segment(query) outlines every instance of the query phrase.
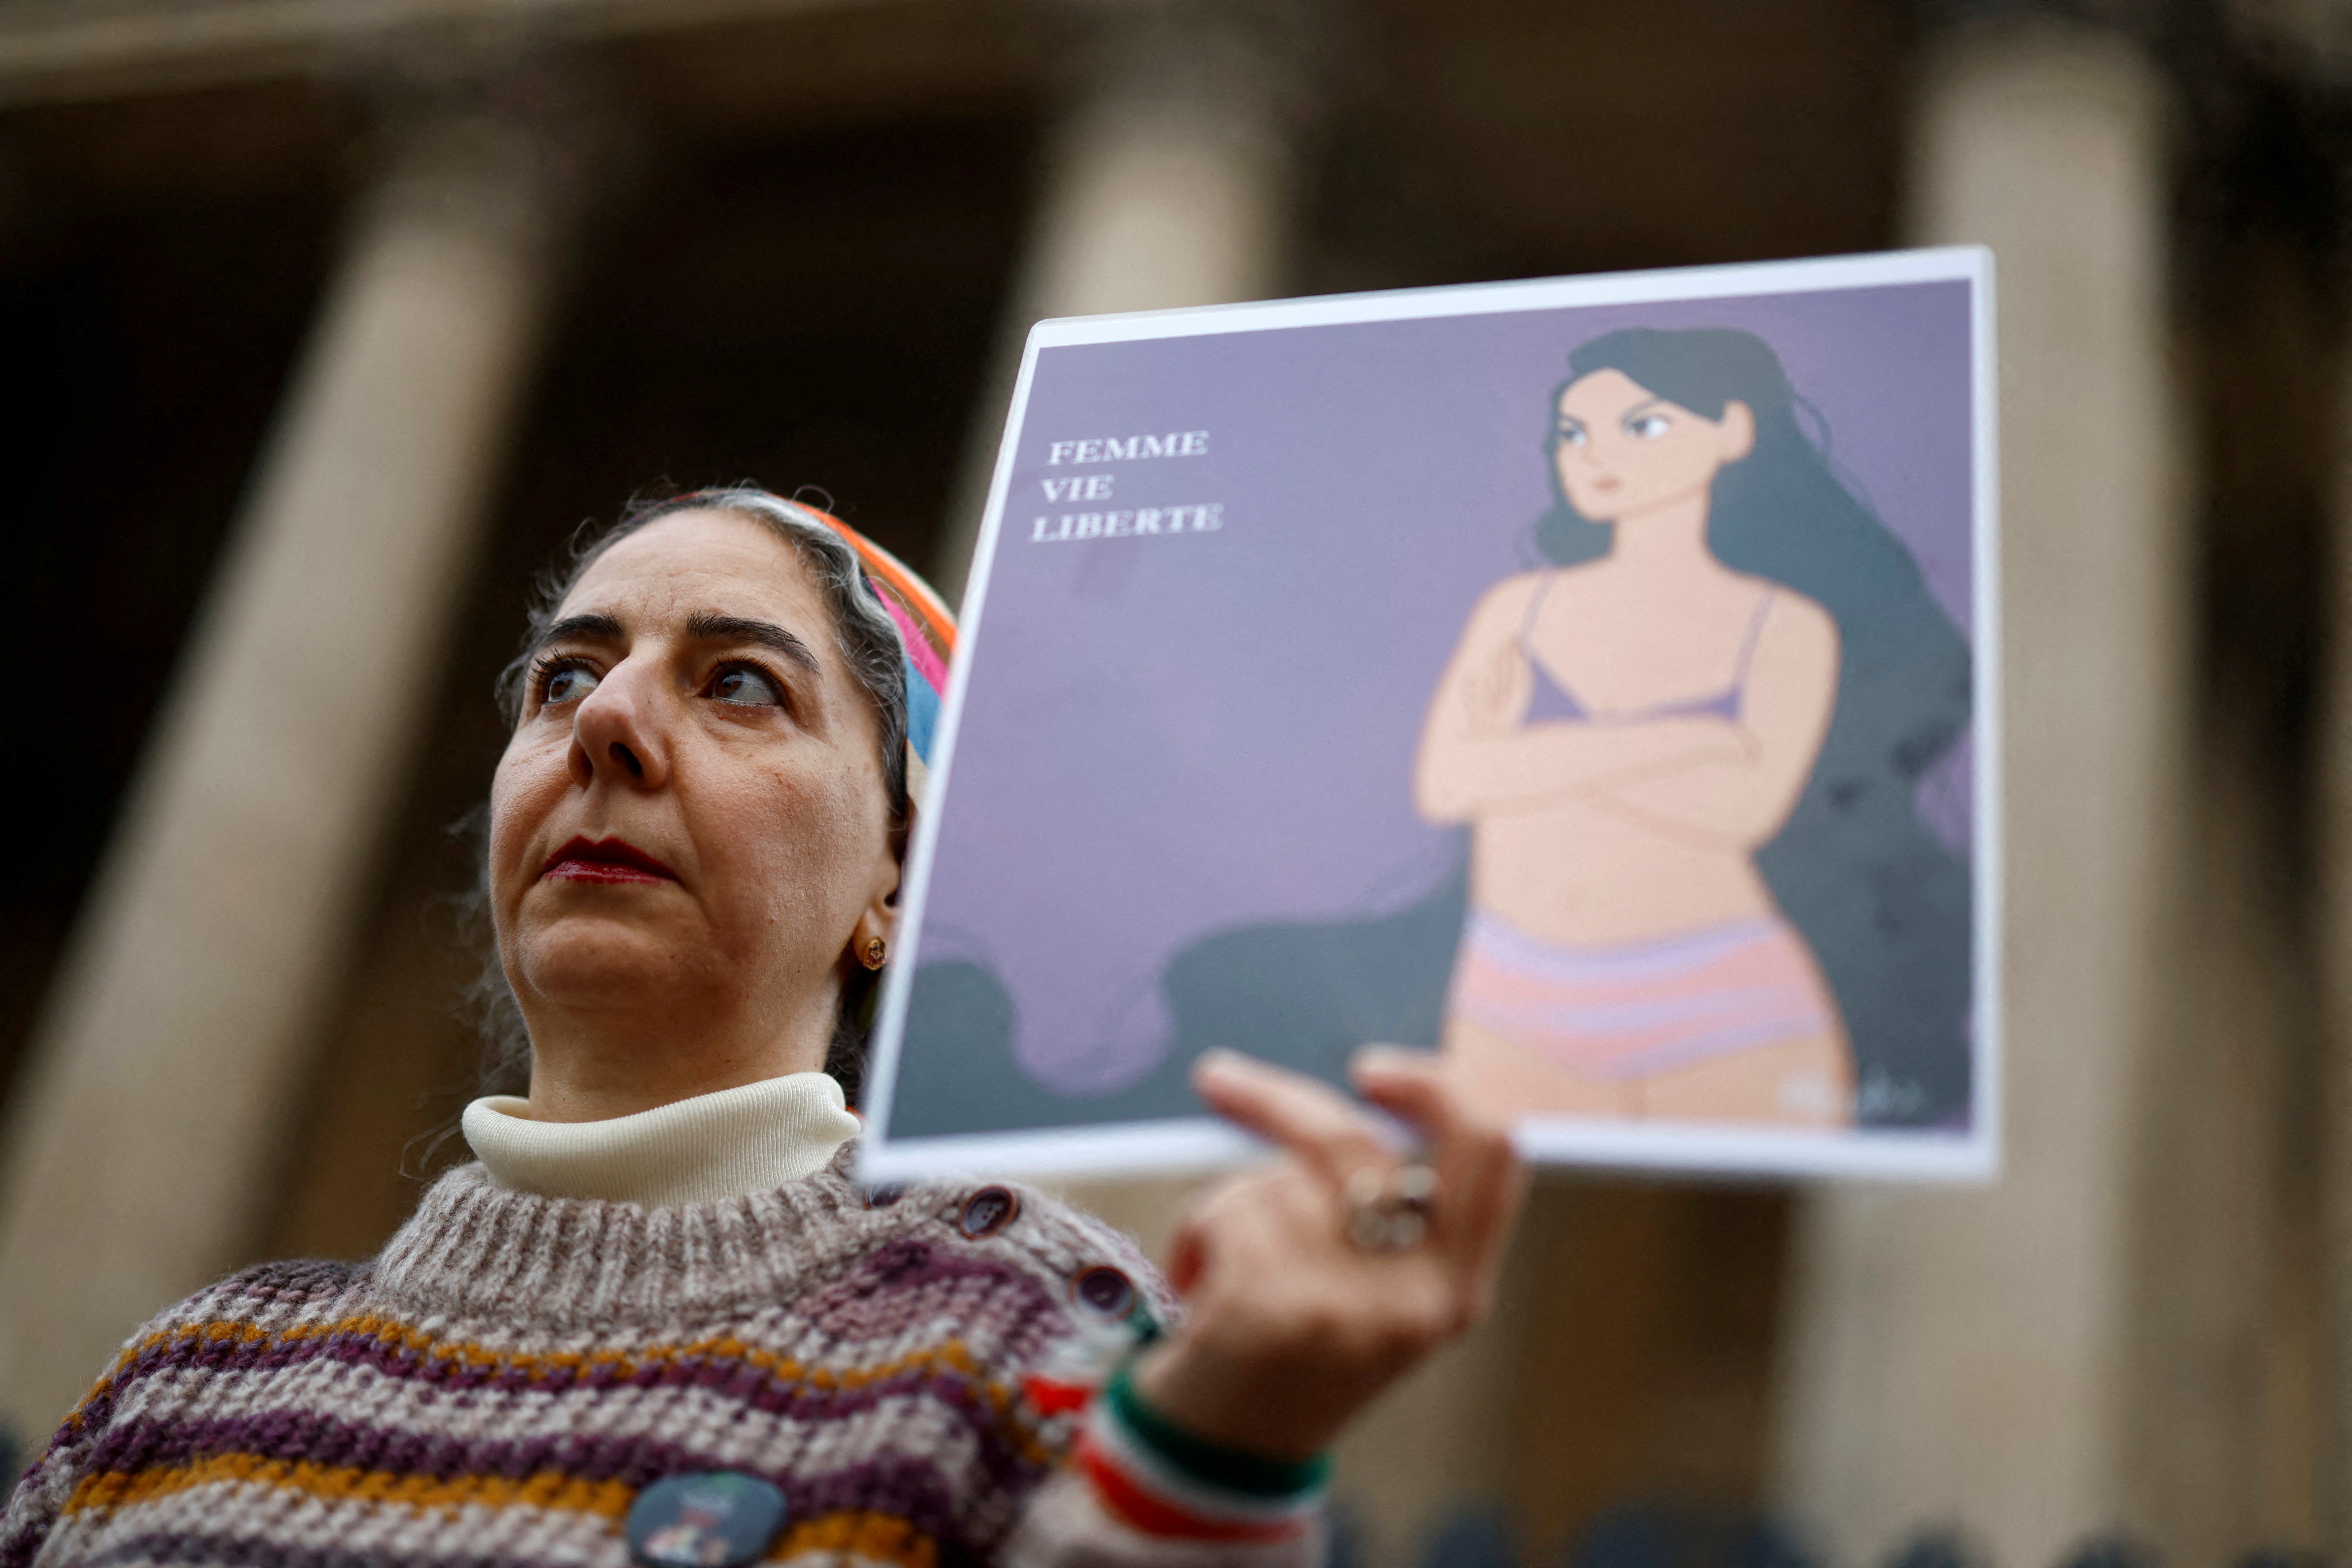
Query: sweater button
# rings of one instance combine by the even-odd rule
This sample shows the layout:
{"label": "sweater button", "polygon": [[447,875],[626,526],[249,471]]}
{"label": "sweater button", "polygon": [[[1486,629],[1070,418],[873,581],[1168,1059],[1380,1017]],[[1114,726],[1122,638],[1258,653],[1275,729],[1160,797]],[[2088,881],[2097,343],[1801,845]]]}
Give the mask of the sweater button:
{"label": "sweater button", "polygon": [[640,1491],[626,1517],[625,1533],[633,1561],[644,1568],[744,1568],[761,1558],[786,1521],[787,1503],[782,1489],[765,1479],[736,1472],[710,1472],[672,1476]]}
{"label": "sweater button", "polygon": [[1075,1302],[1096,1318],[1115,1321],[1124,1321],[1134,1312],[1139,1296],[1131,1279],[1122,1271],[1110,1266],[1095,1266],[1082,1269],[1071,1278],[1071,1293]]}
{"label": "sweater button", "polygon": [[998,1233],[1018,1215],[1019,1204],[1017,1196],[1003,1186],[992,1185],[979,1189],[968,1198],[958,1218],[958,1228],[965,1237],[976,1240]]}

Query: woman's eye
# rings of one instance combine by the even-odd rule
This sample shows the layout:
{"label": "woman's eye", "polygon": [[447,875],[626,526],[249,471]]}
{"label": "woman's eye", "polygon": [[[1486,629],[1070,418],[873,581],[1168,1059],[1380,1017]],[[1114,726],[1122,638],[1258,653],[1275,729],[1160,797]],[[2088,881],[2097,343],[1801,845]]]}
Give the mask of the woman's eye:
{"label": "woman's eye", "polygon": [[599,679],[584,667],[575,664],[560,666],[547,673],[542,682],[541,701],[547,704],[562,704],[581,700],[594,690]]}
{"label": "woman's eye", "polygon": [[1575,447],[1584,446],[1588,440],[1588,434],[1581,425],[1567,425],[1560,427],[1558,432],[1559,442],[1562,445]]}
{"label": "woman's eye", "polygon": [[1666,416],[1654,413],[1638,416],[1626,422],[1626,427],[1630,434],[1643,439],[1655,439],[1664,435],[1670,427],[1670,421]]}
{"label": "woman's eye", "polygon": [[761,706],[782,706],[782,697],[775,682],[763,672],[750,668],[735,667],[723,671],[712,684],[712,695],[719,700],[733,704]]}

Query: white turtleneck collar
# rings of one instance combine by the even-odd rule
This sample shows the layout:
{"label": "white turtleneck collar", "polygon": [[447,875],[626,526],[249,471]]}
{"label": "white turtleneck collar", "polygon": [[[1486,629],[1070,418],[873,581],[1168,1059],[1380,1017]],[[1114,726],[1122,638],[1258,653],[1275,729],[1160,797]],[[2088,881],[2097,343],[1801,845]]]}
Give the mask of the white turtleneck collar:
{"label": "white turtleneck collar", "polygon": [[861,1125],[847,1110],[839,1083],[822,1072],[803,1072],[709,1093],[630,1115],[593,1122],[560,1123],[530,1120],[523,1099],[502,1096],[476,1100],[463,1112],[462,1133],[493,1181],[509,1190],[552,1197],[601,1199],[654,1206],[717,1202],[781,1187],[823,1170],[841,1144],[857,1134]]}

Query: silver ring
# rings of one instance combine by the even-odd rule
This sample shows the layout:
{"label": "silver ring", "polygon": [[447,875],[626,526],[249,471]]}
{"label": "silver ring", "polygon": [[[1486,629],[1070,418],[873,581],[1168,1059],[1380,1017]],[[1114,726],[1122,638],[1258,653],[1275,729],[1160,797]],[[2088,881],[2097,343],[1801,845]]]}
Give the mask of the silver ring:
{"label": "silver ring", "polygon": [[1365,1166],[1349,1174],[1344,1191],[1346,1208],[1344,1234],[1352,1246],[1370,1253],[1399,1253],[1417,1247],[1426,1237],[1439,1186],[1436,1172],[1427,1163],[1413,1162],[1386,1169]]}

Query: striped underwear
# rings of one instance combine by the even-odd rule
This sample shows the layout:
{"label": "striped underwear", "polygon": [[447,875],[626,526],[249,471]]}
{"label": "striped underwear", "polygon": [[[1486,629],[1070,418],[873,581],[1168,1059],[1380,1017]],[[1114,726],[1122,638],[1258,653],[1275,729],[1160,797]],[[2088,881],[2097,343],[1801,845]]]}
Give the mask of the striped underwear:
{"label": "striped underwear", "polygon": [[1806,946],[1783,919],[1767,915],[1659,938],[1601,946],[1568,946],[1536,937],[1490,913],[1473,910],[1458,960],[1451,994],[1450,1013],[1591,1079],[1626,1080],[1759,1046],[1838,1032],[1837,1012]]}

